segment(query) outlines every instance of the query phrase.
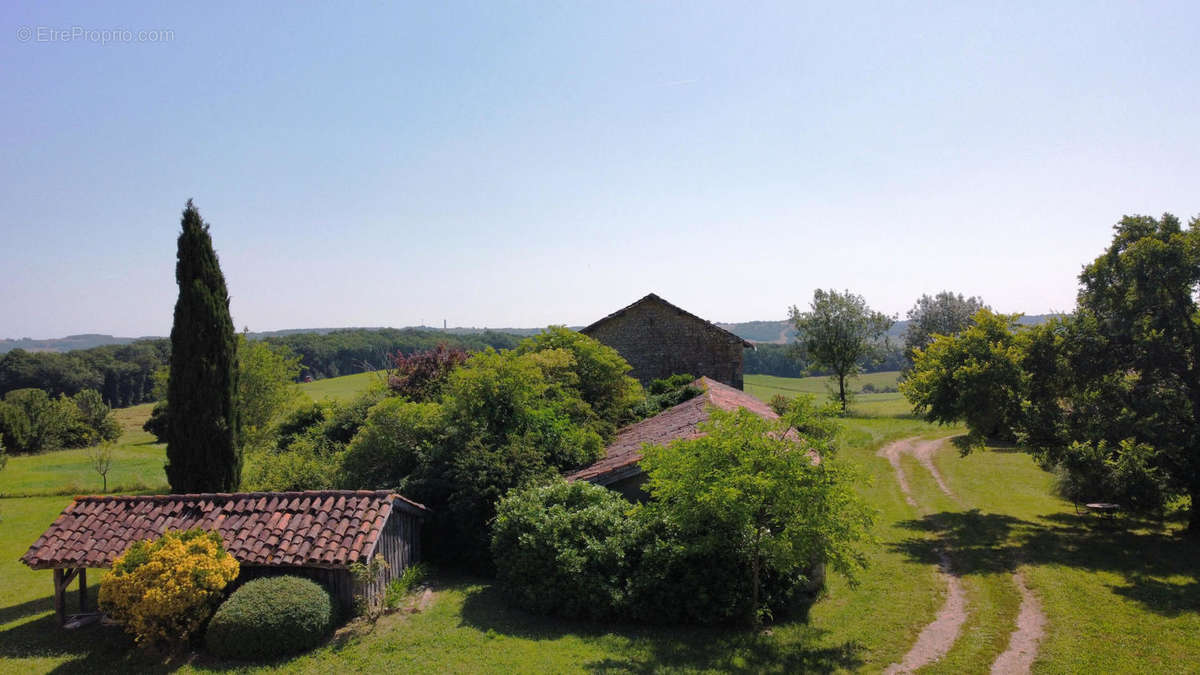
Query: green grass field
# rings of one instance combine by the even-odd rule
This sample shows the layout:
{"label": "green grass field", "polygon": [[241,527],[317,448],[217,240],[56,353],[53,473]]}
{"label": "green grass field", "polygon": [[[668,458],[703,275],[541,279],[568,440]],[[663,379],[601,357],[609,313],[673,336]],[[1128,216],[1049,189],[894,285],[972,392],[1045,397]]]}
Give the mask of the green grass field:
{"label": "green grass field", "polygon": [[355,374],[341,377],[323,379],[301,384],[299,388],[317,402],[326,399],[345,401],[353,398],[375,383],[383,384],[383,378],[382,371]]}
{"label": "green grass field", "polygon": [[[102,493],[102,479],[91,466],[87,449],[68,449],[49,452],[34,456],[10,455],[6,468],[0,471],[0,497],[95,494]],[[152,435],[141,428],[149,416],[154,404],[148,403],[113,411],[124,432],[116,443],[111,471],[108,475],[108,493],[119,494],[163,492],[167,489],[164,467],[165,461],[165,446],[157,443]],[[377,373],[362,373],[341,377],[300,384],[300,390],[315,400],[350,400],[380,379]]]}
{"label": "green grass field", "polygon": [[[879,671],[900,660],[944,601],[944,588],[934,571],[937,549],[948,550],[960,571],[968,600],[968,618],[962,634],[945,658],[921,672],[984,672],[1007,643],[1020,600],[1010,578],[1019,561],[1049,620],[1035,672],[1182,672],[1200,662],[1200,545],[1178,536],[1178,525],[1082,516],[1051,492],[1051,478],[1025,454],[995,449],[962,457],[947,443],[934,459],[960,503],[941,495],[929,473],[908,456],[902,462],[918,501],[932,513],[925,516],[904,502],[888,462],[875,452],[888,441],[912,436],[941,437],[964,430],[932,426],[863,396],[845,426],[842,458],[860,470],[859,491],[879,512],[873,543],[864,548],[870,565],[854,585],[833,574],[827,596],[814,607],[809,623],[783,623],[766,632],[570,622],[534,616],[508,609],[488,581],[436,574],[437,600],[426,613],[387,616],[371,628],[354,624],[326,645],[304,656],[269,664],[223,664],[201,654],[167,662],[137,650],[118,628],[97,626],[62,633],[53,624],[50,572],[30,570],[16,560],[68,502],[62,483],[100,481],[74,450],[12,459],[0,476],[3,493],[51,495],[0,499],[0,664],[0,672],[131,672],[183,671],[306,672],[416,670],[446,672],[720,671],[724,672]],[[152,468],[161,481],[162,448],[138,430],[149,409],[141,406],[120,413],[130,431],[121,440],[123,480],[153,482]],[[823,377],[793,380],[747,376],[747,390],[765,399],[779,391],[823,393]],[[353,375],[356,380],[319,382],[329,397],[348,397],[371,380]],[[874,374],[877,387],[894,381],[895,374]],[[89,577],[93,596],[101,573]],[[862,414],[876,404],[873,417]]]}
{"label": "green grass field", "polygon": [[[6,468],[0,471],[0,497],[20,496],[98,494],[102,492],[102,478],[92,467],[86,449],[68,449],[49,452],[38,455],[10,455]],[[167,488],[163,467],[165,462],[165,446],[156,443],[154,437],[141,429],[154,404],[143,404],[114,411],[123,431],[114,448],[112,467],[108,476],[108,493],[123,493],[158,492]]]}
{"label": "green grass field", "polygon": [[[745,375],[743,390],[766,402],[778,394],[790,398],[800,394],[811,394],[821,399],[836,399],[836,381],[824,376],[800,378],[789,378],[765,375]],[[911,407],[900,393],[886,393],[855,394],[851,397],[850,410],[853,415],[867,417],[898,417],[911,415]],[[864,385],[870,384],[877,388],[896,387],[900,374],[897,370],[860,375],[847,381],[847,391],[859,392]]]}

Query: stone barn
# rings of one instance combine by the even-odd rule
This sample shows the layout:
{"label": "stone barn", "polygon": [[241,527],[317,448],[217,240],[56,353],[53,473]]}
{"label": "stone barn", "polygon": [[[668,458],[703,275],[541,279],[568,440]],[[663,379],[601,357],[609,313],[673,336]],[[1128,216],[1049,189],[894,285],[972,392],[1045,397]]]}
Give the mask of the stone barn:
{"label": "stone barn", "polygon": [[682,309],[652,293],[579,331],[613,348],[632,365],[631,375],[645,385],[653,380],[683,373],[708,378],[739,389],[743,389],[743,353],[745,348],[753,348],[753,344],[736,335]]}

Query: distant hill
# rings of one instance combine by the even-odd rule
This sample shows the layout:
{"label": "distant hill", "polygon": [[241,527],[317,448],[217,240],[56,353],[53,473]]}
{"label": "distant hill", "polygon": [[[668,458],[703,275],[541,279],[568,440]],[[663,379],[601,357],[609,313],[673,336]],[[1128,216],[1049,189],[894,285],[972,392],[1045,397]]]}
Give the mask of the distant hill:
{"label": "distant hill", "polygon": [[18,339],[0,339],[0,354],[16,349],[23,349],[30,352],[64,352],[110,345],[126,345],[138,340],[155,339],[151,337],[115,337],[110,335],[94,334],[85,334],[49,339],[34,339],[26,337]]}
{"label": "distant hill", "polygon": [[[159,336],[119,337],[101,334],[82,334],[60,338],[38,339],[25,338],[15,339],[0,339],[0,354],[16,349],[23,349],[30,352],[53,352],[60,353],[108,345],[125,345],[141,340],[163,339]],[[772,321],[754,321],[735,323],[716,323],[721,327],[751,342],[774,344],[785,344],[794,338],[795,332],[788,320]],[[409,327],[426,331],[438,331],[453,335],[472,335],[486,332],[501,333],[525,337],[539,333],[543,328],[495,328],[457,327],[445,329],[427,326]],[[300,334],[315,334],[324,335],[337,331],[356,330],[377,331],[390,329],[382,327],[341,327],[337,328],[302,328],[248,333],[251,340]],[[1026,315],[1019,322],[1024,325],[1037,325],[1045,322],[1056,314]],[[906,320],[896,322],[888,333],[889,338],[902,336],[908,324]],[[571,327],[574,331],[580,327]]]}
{"label": "distant hill", "polygon": [[[785,344],[792,341],[796,333],[790,322],[786,320],[776,321],[755,321],[736,323],[719,323],[715,324],[751,342],[771,344]],[[1022,325],[1039,325],[1058,315],[1054,314],[1025,315],[1018,321]],[[909,320],[899,320],[894,323],[887,333],[888,338],[901,338],[908,327]]]}

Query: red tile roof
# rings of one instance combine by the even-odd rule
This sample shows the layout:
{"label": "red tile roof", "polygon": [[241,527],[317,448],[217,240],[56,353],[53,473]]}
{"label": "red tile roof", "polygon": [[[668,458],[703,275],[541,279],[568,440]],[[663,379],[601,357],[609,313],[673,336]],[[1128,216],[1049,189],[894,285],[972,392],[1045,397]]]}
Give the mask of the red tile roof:
{"label": "red tile roof", "polygon": [[654,417],[646,419],[621,429],[613,442],[606,448],[605,457],[589,466],[566,475],[568,481],[584,480],[604,485],[639,472],[636,465],[643,458],[642,449],[645,444],[664,445],[675,440],[696,438],[702,435],[697,428],[699,424],[708,420],[713,407],[728,411],[744,408],[766,419],[775,419],[779,417],[770,407],[758,399],[740,390],[702,376],[691,384],[704,390],[702,394],[666,410]]}
{"label": "red tile roof", "polygon": [[220,533],[229,552],[243,565],[341,568],[370,557],[389,517],[395,510],[423,516],[429,509],[390,491],[316,491],[299,492],[76,497],[20,560],[33,569],[64,567],[108,567],[133,541],[157,538],[167,529],[212,528]]}

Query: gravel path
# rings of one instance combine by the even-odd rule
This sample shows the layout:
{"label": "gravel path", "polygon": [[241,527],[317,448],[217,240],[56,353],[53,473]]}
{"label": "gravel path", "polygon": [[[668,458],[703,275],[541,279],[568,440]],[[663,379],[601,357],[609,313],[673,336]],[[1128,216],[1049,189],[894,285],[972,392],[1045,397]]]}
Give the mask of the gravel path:
{"label": "gravel path", "polygon": [[[954,573],[946,553],[940,550],[939,573],[947,582],[947,600],[934,621],[925,628],[900,664],[893,664],[884,673],[899,673],[910,672],[939,659],[946,654],[955,641],[966,618],[966,602],[959,578]],[[1037,647],[1045,632],[1046,618],[1036,597],[1028,587],[1019,568],[1013,575],[1013,581],[1022,599],[1015,627],[1006,650],[993,663],[991,672],[996,675],[1029,673],[1037,654]],[[962,508],[966,506],[949,487],[933,462],[933,456],[945,440],[926,441],[914,438],[895,442],[881,449],[878,454],[887,458],[891,464],[906,502],[925,515],[929,514],[928,509],[919,506],[912,495],[908,482],[900,463],[902,454],[912,454],[933,477],[942,492]]]}
{"label": "gravel path", "polygon": [[1016,630],[1011,634],[1009,645],[993,664],[991,670],[992,674],[1001,675],[1031,672],[1031,667],[1037,655],[1038,645],[1044,634],[1047,619],[1041,610],[1040,603],[1028,587],[1022,572],[1018,569],[1013,578],[1022,599],[1018,616]]}
{"label": "gravel path", "polygon": [[[954,572],[949,559],[943,550],[938,552],[940,563],[938,573],[946,584],[947,591],[946,600],[933,621],[923,629],[914,645],[898,664],[892,664],[884,672],[888,674],[912,672],[943,657],[954,644],[967,617],[967,602],[960,578]],[[909,438],[888,445],[881,449],[878,454],[887,458],[891,464],[906,502],[927,516],[928,511],[917,504],[900,463],[900,457],[904,454],[914,454],[925,465],[922,455],[931,456],[938,443]],[[939,478],[939,485],[945,485]]]}

